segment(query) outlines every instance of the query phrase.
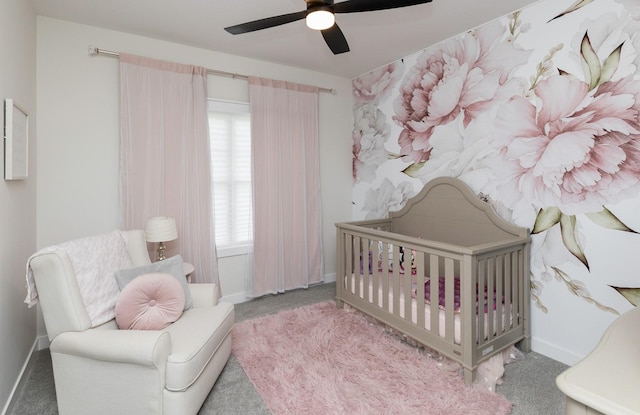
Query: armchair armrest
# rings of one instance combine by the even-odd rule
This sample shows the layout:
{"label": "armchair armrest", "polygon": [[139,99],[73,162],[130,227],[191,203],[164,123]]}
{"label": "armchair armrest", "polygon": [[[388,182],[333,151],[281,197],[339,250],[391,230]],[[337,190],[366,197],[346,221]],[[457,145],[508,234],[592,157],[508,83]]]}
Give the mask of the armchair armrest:
{"label": "armchair armrest", "polygon": [[171,337],[169,333],[158,331],[130,330],[98,330],[94,329],[81,332],[66,332],[59,335],[51,342],[50,347],[51,352],[71,355],[99,361],[126,363],[147,366],[164,367],[171,352]]}
{"label": "armchair armrest", "polygon": [[193,302],[193,306],[197,308],[204,307],[212,307],[218,304],[218,289],[216,284],[208,283],[193,283],[187,285],[191,291]]}
{"label": "armchair armrest", "polygon": [[91,414],[95,413],[108,414],[161,414],[163,406],[163,393],[165,389],[167,374],[167,362],[171,352],[172,334],[162,331],[114,330],[110,329],[91,329],[79,332],[64,332],[55,337],[50,345],[55,381],[58,409],[61,414]]}

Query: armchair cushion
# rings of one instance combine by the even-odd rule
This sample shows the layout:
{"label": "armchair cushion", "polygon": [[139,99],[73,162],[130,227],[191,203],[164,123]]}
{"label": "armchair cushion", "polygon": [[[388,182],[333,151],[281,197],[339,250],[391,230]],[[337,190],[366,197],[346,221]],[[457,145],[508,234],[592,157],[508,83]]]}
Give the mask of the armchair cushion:
{"label": "armchair cushion", "polygon": [[[217,359],[218,351],[223,345],[225,339],[230,338],[230,333],[235,321],[234,306],[229,303],[220,303],[214,307],[206,308],[195,307],[184,312],[180,319],[163,330],[171,335],[172,343],[172,352],[167,361],[166,388],[171,391],[178,391],[185,390],[197,380],[203,368],[209,363]],[[222,362],[226,362],[227,355]]]}
{"label": "armchair cushion", "polygon": [[137,277],[144,274],[153,273],[165,273],[173,275],[177,281],[181,284],[185,297],[184,311],[192,308],[193,304],[190,290],[184,273],[183,260],[180,255],[176,255],[163,261],[158,261],[150,264],[133,268],[122,269],[115,272],[115,276],[119,289],[123,290],[125,286]]}
{"label": "armchair cushion", "polygon": [[183,289],[179,282],[170,274],[158,273],[140,275],[124,287],[118,297],[115,310],[116,321],[120,329],[151,330],[161,330],[177,320],[182,314],[184,308],[185,298]]}

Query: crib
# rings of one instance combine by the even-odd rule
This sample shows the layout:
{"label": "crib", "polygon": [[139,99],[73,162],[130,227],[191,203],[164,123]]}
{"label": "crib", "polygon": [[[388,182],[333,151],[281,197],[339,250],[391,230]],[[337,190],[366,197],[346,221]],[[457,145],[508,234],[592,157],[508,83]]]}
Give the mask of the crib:
{"label": "crib", "polygon": [[368,220],[337,224],[337,265],[336,302],[338,307],[350,306],[420,344],[460,364],[467,384],[473,383],[479,364],[516,343],[523,352],[530,352],[530,293],[529,270],[530,230],[509,223],[498,216],[489,204],[477,197],[465,183],[457,179],[445,177],[432,180],[399,211],[390,213],[386,219]]}

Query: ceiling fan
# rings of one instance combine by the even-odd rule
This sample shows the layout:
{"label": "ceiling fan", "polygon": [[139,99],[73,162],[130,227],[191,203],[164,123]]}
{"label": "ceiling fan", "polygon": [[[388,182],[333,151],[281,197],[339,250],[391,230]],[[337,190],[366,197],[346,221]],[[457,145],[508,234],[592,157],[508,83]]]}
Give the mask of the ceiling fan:
{"label": "ceiling fan", "polygon": [[307,4],[307,10],[257,20],[224,28],[228,32],[235,35],[269,28],[293,22],[302,19],[306,19],[307,26],[321,32],[326,43],[334,54],[346,53],[350,50],[344,34],[335,22],[335,13],[352,13],[373,11],[397,8],[416,5],[430,2],[433,0],[348,0],[336,3],[332,0],[305,0]]}

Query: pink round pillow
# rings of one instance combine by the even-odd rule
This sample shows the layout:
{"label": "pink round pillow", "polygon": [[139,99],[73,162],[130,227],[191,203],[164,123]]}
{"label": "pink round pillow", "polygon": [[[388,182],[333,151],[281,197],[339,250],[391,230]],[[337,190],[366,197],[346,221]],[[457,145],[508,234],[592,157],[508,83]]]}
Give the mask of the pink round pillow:
{"label": "pink round pillow", "polygon": [[115,309],[116,321],[120,329],[149,330],[160,330],[175,322],[182,314],[185,302],[184,290],[178,280],[170,274],[162,273],[150,273],[138,276],[126,285],[119,294]]}

